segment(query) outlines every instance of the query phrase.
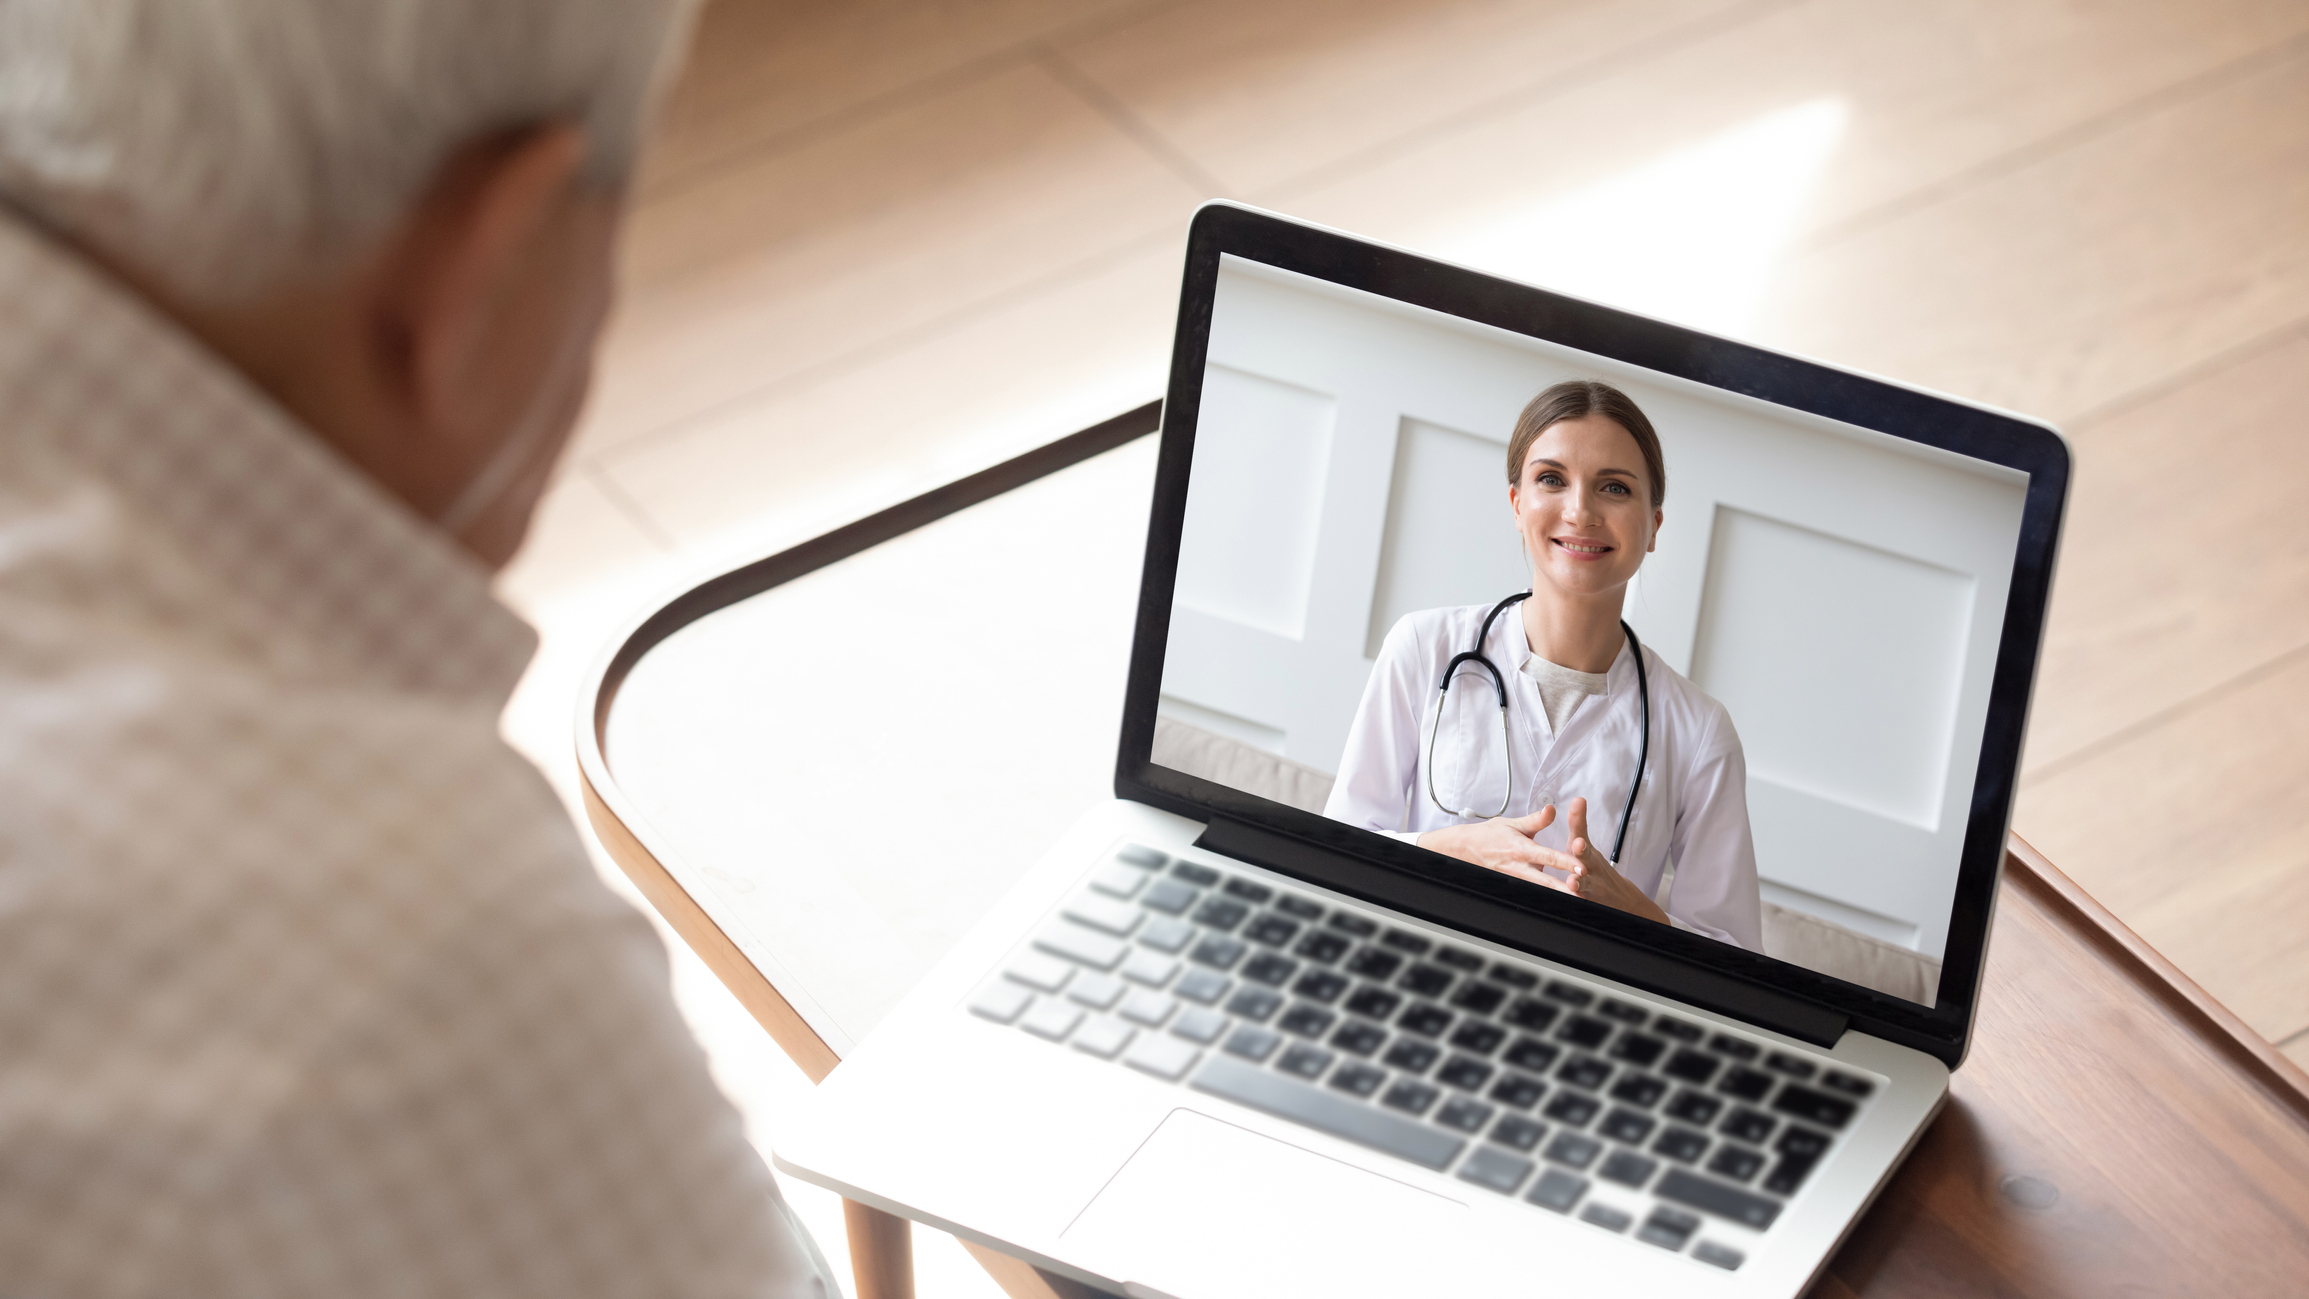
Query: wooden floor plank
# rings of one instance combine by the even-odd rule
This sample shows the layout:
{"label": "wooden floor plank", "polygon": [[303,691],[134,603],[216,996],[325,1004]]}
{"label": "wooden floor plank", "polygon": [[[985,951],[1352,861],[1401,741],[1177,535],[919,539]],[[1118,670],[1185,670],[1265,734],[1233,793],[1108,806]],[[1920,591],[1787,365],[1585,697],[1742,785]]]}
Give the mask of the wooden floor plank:
{"label": "wooden floor plank", "polygon": [[602,378],[580,434],[580,454],[650,434],[963,309],[995,303],[1008,291],[1180,223],[1199,195],[1038,66],[1021,66],[791,150],[736,165],[636,212],[625,248],[623,300],[607,343]]}
{"label": "wooden floor plank", "polygon": [[961,77],[979,74],[1026,43],[1160,6],[1160,0],[747,0],[715,0],[702,13],[688,59],[662,113],[659,129],[646,161],[642,183],[645,194],[678,188],[760,149],[786,147],[862,113],[891,108]]}
{"label": "wooden floor plank", "polygon": [[2309,1026],[2309,967],[2301,937],[2309,931],[2309,749],[2298,720],[2309,716],[2309,653],[2285,669],[2215,698],[2022,790],[2014,827],[2139,933],[2263,1035],[2277,1041]]}
{"label": "wooden floor plank", "polygon": [[2301,485],[2309,480],[2309,449],[2302,412],[2309,409],[2309,328],[2305,326],[2144,404],[2070,430],[2078,466],[2029,738],[2028,771],[2069,761],[2079,750],[2184,703],[2207,689],[2309,643],[2309,513],[2301,508]]}

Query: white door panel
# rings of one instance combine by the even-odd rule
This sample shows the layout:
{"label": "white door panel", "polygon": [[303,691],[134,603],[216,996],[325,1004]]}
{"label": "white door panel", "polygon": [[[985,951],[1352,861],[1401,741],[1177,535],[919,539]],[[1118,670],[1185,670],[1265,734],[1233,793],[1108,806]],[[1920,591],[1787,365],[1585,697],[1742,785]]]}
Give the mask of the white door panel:
{"label": "white door panel", "polygon": [[1206,709],[1300,763],[1333,772],[1380,639],[1402,612],[1498,599],[1527,580],[1505,496],[1504,449],[1517,412],[1542,387],[1569,377],[1603,378],[1627,390],[1658,426],[1669,471],[1665,526],[1630,597],[1626,615],[1653,650],[1728,706],[1747,752],[1759,863],[1769,898],[1940,955],[2025,488],[2022,476],[1742,397],[1227,258],[1222,266],[1163,693],[1167,709],[1190,725]]}

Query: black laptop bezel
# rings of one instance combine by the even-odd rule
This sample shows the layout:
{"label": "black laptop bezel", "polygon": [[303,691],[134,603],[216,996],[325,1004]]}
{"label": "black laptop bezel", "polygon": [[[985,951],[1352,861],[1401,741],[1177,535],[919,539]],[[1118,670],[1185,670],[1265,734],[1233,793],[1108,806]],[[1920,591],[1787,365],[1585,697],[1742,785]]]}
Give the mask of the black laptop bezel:
{"label": "black laptop bezel", "polygon": [[[1550,292],[1234,204],[1214,202],[1197,211],[1190,230],[1116,772],[1117,794],[1209,823],[1210,845],[1295,876],[1539,955],[1826,1044],[1846,1027],[1927,1051],[1955,1067],[1964,1056],[1974,1016],[2071,470],[2069,448],[2051,426]],[[1565,896],[1153,763],[1150,758],[1220,257],[1228,254],[2023,471],[2029,479],[1937,1000],[1932,1008]]]}

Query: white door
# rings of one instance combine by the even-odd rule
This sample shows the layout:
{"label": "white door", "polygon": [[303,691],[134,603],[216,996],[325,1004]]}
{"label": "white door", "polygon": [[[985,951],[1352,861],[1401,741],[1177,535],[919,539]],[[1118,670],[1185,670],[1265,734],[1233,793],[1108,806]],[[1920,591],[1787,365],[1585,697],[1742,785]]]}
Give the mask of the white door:
{"label": "white door", "polygon": [[1162,712],[1329,773],[1336,764],[1380,638],[1398,616],[1417,609],[1500,599],[1528,580],[1506,500],[1505,446],[1517,412],[1539,390],[1566,377],[1602,378],[1627,390],[1659,428],[1668,467],[1667,523],[1629,601],[1628,620],[1658,654],[1728,706],[1745,746],[1760,870],[1767,898],[1938,957],[1942,948],[2026,483],[2021,475],[1569,350],[1228,258],[1222,266],[1164,682]]}

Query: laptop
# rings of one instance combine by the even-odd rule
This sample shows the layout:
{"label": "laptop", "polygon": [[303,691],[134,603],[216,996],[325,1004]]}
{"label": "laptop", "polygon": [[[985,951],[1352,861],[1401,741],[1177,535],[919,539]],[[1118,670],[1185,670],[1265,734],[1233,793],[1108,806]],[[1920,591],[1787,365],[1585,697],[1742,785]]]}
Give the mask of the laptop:
{"label": "laptop", "polygon": [[[1941,1107],[1971,1030],[2068,484],[2069,451],[2047,424],[1513,282],[1340,232],[1221,201],[1198,211],[1189,238],[1114,785],[788,1120],[774,1163],[789,1174],[1134,1299],[1431,1293],[1794,1296],[1805,1289]],[[1535,581],[1508,495],[1518,421],[1567,383],[1620,394],[1654,430],[1666,489],[1656,533],[1623,597],[1627,647],[1564,719],[1540,719],[1546,687],[1511,595]],[[1435,828],[1557,807],[1530,841],[1570,852],[1561,810],[1581,797],[1594,844],[1624,838],[1614,903],[1439,851]]]}

